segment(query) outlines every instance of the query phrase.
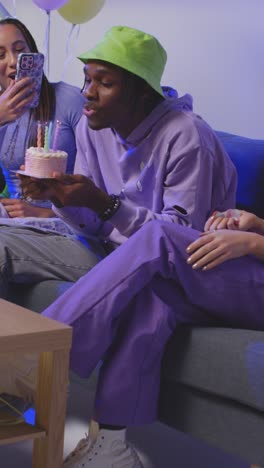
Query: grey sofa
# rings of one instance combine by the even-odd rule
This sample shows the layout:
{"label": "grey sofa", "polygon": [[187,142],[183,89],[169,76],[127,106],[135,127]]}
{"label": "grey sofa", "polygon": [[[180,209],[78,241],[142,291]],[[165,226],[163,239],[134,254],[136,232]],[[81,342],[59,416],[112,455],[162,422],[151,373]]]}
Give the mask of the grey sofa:
{"label": "grey sofa", "polygon": [[[169,341],[163,360],[159,410],[159,419],[169,425],[252,462],[264,465],[264,332],[250,330],[204,327],[180,327]],[[264,177],[264,141],[245,138],[221,132],[217,132],[237,168],[239,179],[237,198],[239,207],[252,211],[264,217]],[[9,300],[18,303],[36,311],[42,310],[67,289],[71,287],[71,283],[56,281],[47,281],[32,286],[26,290],[20,287],[12,288]]]}

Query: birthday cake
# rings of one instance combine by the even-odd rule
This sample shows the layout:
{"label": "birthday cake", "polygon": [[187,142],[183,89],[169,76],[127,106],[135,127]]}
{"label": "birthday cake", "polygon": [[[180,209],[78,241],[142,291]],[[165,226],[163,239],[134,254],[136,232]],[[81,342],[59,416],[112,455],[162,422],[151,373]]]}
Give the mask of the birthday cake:
{"label": "birthday cake", "polygon": [[41,178],[49,178],[53,176],[53,172],[66,173],[67,159],[68,155],[65,151],[55,150],[50,149],[46,150],[43,148],[31,147],[26,150],[25,161],[25,173],[31,176]]}

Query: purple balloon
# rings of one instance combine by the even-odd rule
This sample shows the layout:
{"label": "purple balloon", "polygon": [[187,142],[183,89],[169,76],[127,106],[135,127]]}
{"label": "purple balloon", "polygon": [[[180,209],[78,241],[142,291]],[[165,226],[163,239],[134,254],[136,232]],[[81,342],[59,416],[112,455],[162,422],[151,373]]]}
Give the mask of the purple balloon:
{"label": "purple balloon", "polygon": [[55,10],[61,7],[69,1],[67,0],[33,0],[33,1],[37,6],[46,11]]}

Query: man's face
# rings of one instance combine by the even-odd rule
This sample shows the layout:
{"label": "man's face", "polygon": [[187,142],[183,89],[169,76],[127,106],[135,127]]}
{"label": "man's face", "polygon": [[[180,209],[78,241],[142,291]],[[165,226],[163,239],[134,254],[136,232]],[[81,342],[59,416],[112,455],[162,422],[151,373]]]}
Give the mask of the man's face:
{"label": "man's face", "polygon": [[85,104],[83,113],[88,118],[88,124],[91,129],[98,130],[105,128],[114,128],[121,136],[125,137],[131,132],[131,114],[129,108],[126,89],[124,79],[124,75],[121,69],[105,62],[93,61],[85,65],[84,69],[85,81],[83,91],[84,96],[86,97],[88,102]]}

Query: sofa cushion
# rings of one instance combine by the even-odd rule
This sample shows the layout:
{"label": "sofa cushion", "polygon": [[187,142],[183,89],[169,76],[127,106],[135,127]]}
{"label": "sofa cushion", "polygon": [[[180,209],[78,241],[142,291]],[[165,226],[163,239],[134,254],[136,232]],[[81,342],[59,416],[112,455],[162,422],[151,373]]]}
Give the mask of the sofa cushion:
{"label": "sofa cushion", "polygon": [[260,410],[264,411],[264,340],[262,331],[256,331],[225,328],[207,327],[196,327],[192,328],[183,326],[178,328],[170,340],[167,347],[163,362],[163,377],[169,383],[179,383],[205,392],[239,402]]}
{"label": "sofa cushion", "polygon": [[254,212],[259,216],[264,217],[264,140],[252,139],[220,131],[216,131],[216,133],[233,162],[236,167],[238,175],[237,204],[239,208]]}
{"label": "sofa cushion", "polygon": [[68,290],[74,283],[70,282],[55,280],[47,280],[31,285],[17,284],[13,285],[10,291],[9,295],[8,300],[36,312],[42,312],[46,308],[53,302],[62,294]]}

